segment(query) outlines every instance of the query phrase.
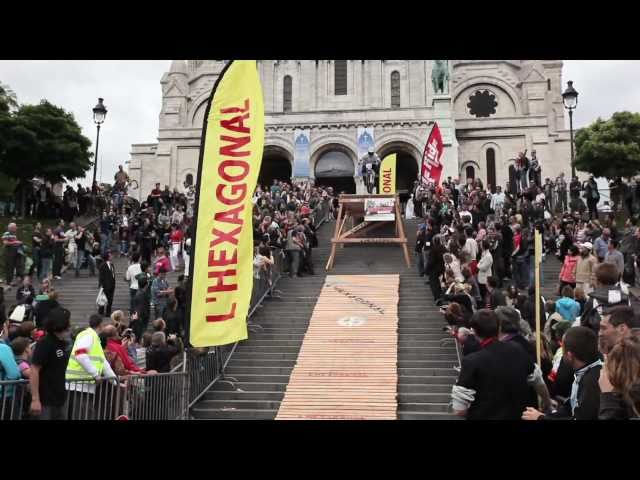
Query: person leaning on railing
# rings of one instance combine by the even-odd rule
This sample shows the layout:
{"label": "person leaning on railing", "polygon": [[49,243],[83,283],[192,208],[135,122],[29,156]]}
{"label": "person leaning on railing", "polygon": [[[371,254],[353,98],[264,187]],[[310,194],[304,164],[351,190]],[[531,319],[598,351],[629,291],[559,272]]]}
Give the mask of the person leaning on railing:
{"label": "person leaning on railing", "polygon": [[[104,379],[116,379],[115,375],[105,356],[99,336],[105,325],[104,318],[98,314],[92,314],[89,320],[89,327],[79,333],[74,342],[65,375],[67,389],[70,393],[70,403],[72,412],[80,405],[81,411],[87,411],[87,393],[96,394],[96,383]],[[88,409],[91,418],[96,413],[91,406],[94,402],[90,399]]]}

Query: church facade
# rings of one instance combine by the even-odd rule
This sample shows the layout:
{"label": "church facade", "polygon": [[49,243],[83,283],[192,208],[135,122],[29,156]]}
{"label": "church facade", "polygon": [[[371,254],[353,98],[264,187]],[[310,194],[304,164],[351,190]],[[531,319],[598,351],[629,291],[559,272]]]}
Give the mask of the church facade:
{"label": "church facade", "polygon": [[[440,127],[445,145],[443,159],[445,176],[482,179],[485,184],[504,185],[513,173],[513,164],[518,152],[535,150],[542,167],[542,178],[554,178],[562,172],[570,175],[570,146],[562,99],[562,62],[557,60],[259,60],[258,64],[265,101],[265,147],[259,182],[268,186],[273,179],[312,178],[317,182],[350,193],[363,192],[358,161],[371,145],[381,158],[391,153],[397,153],[397,190],[408,190],[417,178],[425,142],[434,121]],[[223,60],[175,60],[161,80],[162,103],[157,144],[133,144],[128,174],[141,186],[135,193],[145,199],[156,182],[181,189],[196,178],[202,125],[207,102],[212,88],[225,64]]]}

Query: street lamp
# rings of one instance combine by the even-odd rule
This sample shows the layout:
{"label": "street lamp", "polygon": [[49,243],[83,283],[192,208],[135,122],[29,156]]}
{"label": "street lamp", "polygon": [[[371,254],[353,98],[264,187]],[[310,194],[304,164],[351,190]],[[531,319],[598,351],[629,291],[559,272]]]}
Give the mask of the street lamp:
{"label": "street lamp", "polygon": [[93,109],[93,116],[94,122],[97,126],[97,136],[95,153],[94,166],[93,179],[92,188],[96,181],[97,166],[98,158],[99,137],[100,127],[104,121],[107,113],[107,109],[103,104],[103,98],[99,98],[98,103]]}
{"label": "street lamp", "polygon": [[572,121],[573,111],[577,107],[578,99],[578,93],[573,87],[573,81],[568,81],[566,90],[562,94],[564,107],[569,111],[570,127],[571,155],[571,169],[572,181],[575,176],[574,155],[573,125]]}

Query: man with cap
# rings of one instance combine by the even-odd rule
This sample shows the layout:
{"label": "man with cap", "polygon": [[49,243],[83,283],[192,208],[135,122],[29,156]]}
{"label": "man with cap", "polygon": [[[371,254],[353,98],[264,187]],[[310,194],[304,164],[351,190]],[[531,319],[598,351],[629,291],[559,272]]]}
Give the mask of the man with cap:
{"label": "man with cap", "polygon": [[591,242],[585,242],[578,245],[580,250],[580,257],[578,260],[576,267],[576,288],[582,288],[586,296],[594,290],[595,270],[598,264],[597,258],[592,254],[593,246]]}

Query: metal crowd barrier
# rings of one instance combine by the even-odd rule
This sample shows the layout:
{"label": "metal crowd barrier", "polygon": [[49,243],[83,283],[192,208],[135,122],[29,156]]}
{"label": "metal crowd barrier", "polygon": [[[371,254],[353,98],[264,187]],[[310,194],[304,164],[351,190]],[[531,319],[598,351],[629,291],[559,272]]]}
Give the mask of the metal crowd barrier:
{"label": "metal crowd barrier", "polygon": [[[182,420],[188,418],[188,396],[189,378],[186,372],[173,372],[148,375],[134,375],[96,382],[92,381],[80,381],[66,382],[67,398],[65,408],[66,418],[72,420],[115,420],[122,417],[132,420]],[[0,382],[0,420],[39,419],[30,413],[31,395],[29,382],[25,380]]]}

